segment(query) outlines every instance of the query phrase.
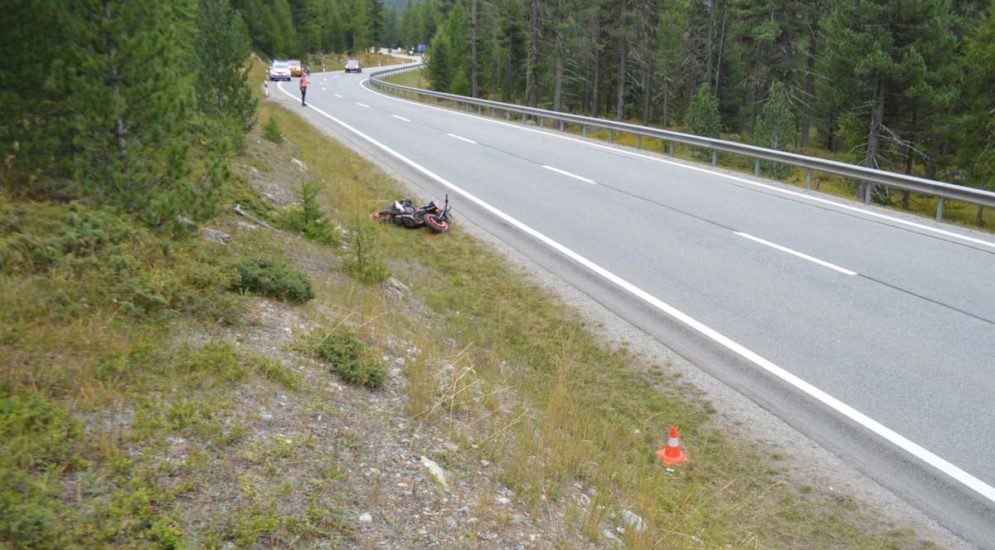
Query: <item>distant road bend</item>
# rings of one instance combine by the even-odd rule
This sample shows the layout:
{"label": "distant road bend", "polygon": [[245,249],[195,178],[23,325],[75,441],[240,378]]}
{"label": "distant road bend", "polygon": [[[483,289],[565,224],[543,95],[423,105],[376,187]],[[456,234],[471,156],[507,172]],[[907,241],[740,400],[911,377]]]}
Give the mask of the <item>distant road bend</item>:
{"label": "distant road bend", "polygon": [[748,177],[732,175],[647,153],[389,97],[364,86],[364,75],[313,73],[309,107],[302,109],[296,89],[280,86],[275,98],[313,122],[374,155],[434,195],[449,193],[460,213],[774,413],[931,516],[970,543],[983,548],[995,544],[995,330],[995,293],[990,286],[995,267],[995,240],[990,236],[890,213]]}

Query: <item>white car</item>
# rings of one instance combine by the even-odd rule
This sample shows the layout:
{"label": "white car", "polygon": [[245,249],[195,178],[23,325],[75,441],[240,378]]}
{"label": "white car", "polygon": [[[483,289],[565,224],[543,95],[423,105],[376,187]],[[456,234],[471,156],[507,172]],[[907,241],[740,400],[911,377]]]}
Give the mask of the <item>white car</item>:
{"label": "white car", "polygon": [[273,81],[280,80],[292,81],[291,69],[288,63],[279,61],[273,63],[269,68],[267,72],[268,79]]}

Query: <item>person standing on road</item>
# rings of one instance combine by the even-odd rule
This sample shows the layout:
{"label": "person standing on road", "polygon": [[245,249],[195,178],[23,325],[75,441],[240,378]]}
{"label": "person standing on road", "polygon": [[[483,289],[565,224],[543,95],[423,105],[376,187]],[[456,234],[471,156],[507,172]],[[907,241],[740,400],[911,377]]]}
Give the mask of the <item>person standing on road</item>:
{"label": "person standing on road", "polygon": [[307,70],[302,70],[299,85],[301,94],[302,106],[306,106],[306,95],[307,89],[309,85],[309,78]]}

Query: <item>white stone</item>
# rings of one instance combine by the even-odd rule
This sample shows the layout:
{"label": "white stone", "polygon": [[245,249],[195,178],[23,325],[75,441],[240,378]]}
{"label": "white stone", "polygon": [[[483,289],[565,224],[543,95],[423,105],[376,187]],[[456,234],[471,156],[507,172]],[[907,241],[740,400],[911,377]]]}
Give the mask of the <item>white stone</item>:
{"label": "white stone", "polygon": [[428,470],[432,478],[446,490],[449,491],[449,485],[445,470],[434,461],[423,455],[420,458],[421,462]]}
{"label": "white stone", "polygon": [[363,512],[359,517],[359,521],[362,523],[372,523],[372,515],[367,512]]}
{"label": "white stone", "polygon": [[638,515],[628,510],[623,510],[622,515],[623,522],[634,528],[639,532],[643,532],[646,528],[646,525],[643,519]]}

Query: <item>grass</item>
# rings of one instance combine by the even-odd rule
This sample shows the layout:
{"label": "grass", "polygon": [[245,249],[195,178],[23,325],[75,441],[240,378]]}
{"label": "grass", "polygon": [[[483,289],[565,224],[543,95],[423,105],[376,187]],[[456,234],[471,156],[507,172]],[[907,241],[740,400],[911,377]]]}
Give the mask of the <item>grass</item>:
{"label": "grass", "polygon": [[[343,416],[325,389],[328,373],[288,346],[260,356],[255,342],[275,338],[255,316],[264,311],[288,320],[275,328],[329,336],[316,352],[335,366],[353,362],[343,375],[368,388],[391,382],[381,355],[404,356],[405,411],[413,424],[438,428],[459,445],[434,457],[451,469],[488,460],[495,474],[539,518],[555,507],[566,510],[565,531],[599,541],[603,527],[629,508],[649,524],[645,532],[626,531],[625,542],[633,548],[723,546],[878,548],[917,546],[916,534],[881,525],[857,502],[781,476],[781,460],[757,452],[757,442],[716,429],[710,419],[715,409],[663,365],[653,365],[599,342],[599,331],[458,226],[443,236],[370,224],[364,245],[409,289],[398,299],[386,285],[359,281],[346,270],[355,242],[331,246],[294,232],[259,228],[227,214],[214,221],[233,232],[230,245],[211,244],[194,236],[175,238],[154,234],[120,213],[73,204],[26,202],[0,196],[0,547],[267,547],[359,544],[357,532],[344,520],[342,486],[360,474],[347,459],[367,447],[360,433],[314,434],[315,418]],[[262,103],[259,120],[274,120],[286,142],[272,145],[257,130],[248,140],[261,167],[294,156],[306,161],[321,192],[314,197],[333,225],[346,227],[405,192],[375,167],[272,103]],[[309,275],[313,299],[300,305],[225,291],[238,277],[230,266],[248,259],[263,259]],[[679,424],[692,462],[670,474],[654,458],[670,424]],[[269,221],[281,215],[242,182],[227,187],[225,213],[237,202]],[[576,499],[579,485],[592,498],[586,505]],[[462,542],[471,547],[476,533],[467,531]]]}

